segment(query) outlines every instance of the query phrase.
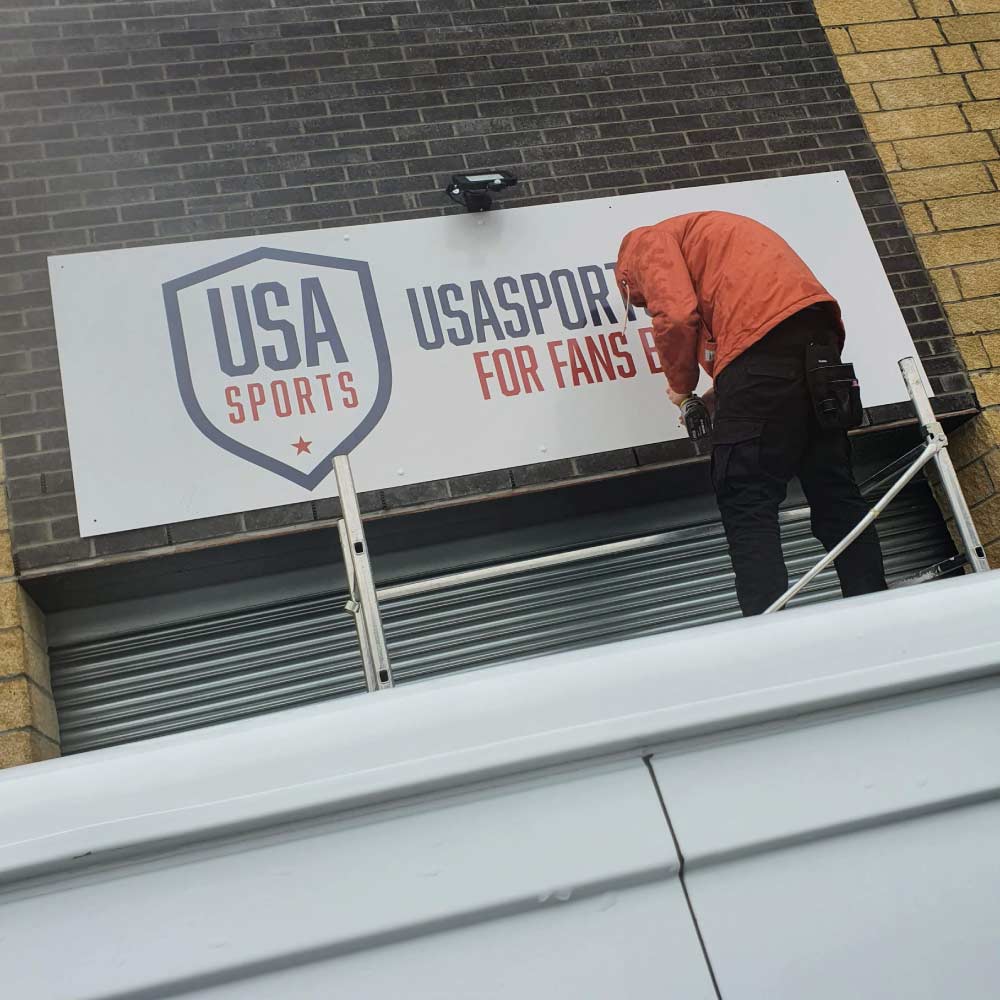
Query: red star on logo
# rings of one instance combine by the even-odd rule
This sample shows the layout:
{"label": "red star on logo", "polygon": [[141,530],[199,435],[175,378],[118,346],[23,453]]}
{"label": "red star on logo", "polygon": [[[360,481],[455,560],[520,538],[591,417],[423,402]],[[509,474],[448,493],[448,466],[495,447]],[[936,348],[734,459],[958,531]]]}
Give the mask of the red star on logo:
{"label": "red star on logo", "polygon": [[311,453],[310,449],[312,442],[310,441],[306,441],[300,436],[299,440],[291,445],[296,449],[296,454],[299,455],[303,453]]}

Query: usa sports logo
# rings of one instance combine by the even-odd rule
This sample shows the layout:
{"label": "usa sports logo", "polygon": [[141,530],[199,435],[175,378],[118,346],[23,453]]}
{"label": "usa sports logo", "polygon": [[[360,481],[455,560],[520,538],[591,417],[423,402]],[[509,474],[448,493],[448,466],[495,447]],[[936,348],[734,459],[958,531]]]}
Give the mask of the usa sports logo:
{"label": "usa sports logo", "polygon": [[351,452],[379,422],[390,399],[392,380],[389,352],[369,265],[362,261],[270,248],[259,248],[165,282],[162,287],[177,381],[184,407],[197,428],[216,446],[311,491],[331,472],[333,456]]}

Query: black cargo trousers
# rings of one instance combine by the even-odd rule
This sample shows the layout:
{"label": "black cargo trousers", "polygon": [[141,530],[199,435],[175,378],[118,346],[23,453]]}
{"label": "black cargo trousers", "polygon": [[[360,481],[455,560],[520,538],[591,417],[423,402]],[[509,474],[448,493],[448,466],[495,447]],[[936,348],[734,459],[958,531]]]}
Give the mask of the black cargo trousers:
{"label": "black cargo trousers", "polygon": [[[712,477],[735,572],[737,595],[744,617],[761,613],[789,587],[781,548],[778,515],[790,478],[798,476],[810,506],[812,532],[829,552],[869,510],[854,480],[847,432],[821,428],[816,420],[806,378],[805,354],[809,343],[836,344],[835,323],[824,305],[803,310],[784,321],[728,365],[717,378]],[[886,589],[882,552],[874,526],[870,527],[835,562],[843,596],[848,597]]]}

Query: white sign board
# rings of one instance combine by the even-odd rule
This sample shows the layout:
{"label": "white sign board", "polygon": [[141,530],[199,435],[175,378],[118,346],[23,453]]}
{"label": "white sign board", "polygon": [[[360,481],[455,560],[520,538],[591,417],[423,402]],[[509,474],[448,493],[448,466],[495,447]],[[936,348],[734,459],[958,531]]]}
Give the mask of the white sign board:
{"label": "white sign board", "polygon": [[51,257],[49,263],[81,533],[85,536],[333,496],[332,454],[351,451],[358,490],[367,491],[639,445],[682,436],[652,349],[650,322],[641,312],[623,333],[623,312],[610,269],[627,230],[691,211],[719,209],[753,217],[783,235],[841,304],[848,333],[846,354],[859,371],[866,407],[907,399],[895,362],[914,348],[845,174],[822,174],[384,224]]}

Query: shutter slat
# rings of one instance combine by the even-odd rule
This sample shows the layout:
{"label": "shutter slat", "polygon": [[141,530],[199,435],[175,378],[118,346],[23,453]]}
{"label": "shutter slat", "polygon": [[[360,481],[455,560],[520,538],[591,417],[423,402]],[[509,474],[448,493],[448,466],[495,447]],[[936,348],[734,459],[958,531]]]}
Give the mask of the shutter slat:
{"label": "shutter slat", "polygon": [[[172,733],[362,691],[363,676],[351,618],[343,611],[344,595],[325,594],[126,632],[95,640],[54,646],[50,651],[51,671],[65,754]],[[382,611],[396,682],[403,683],[460,669],[480,668],[502,661],[715,622],[738,616],[730,563],[721,525],[718,521],[676,529],[657,547],[386,602]],[[955,550],[930,491],[923,484],[909,488],[878,521],[890,579],[905,577],[953,554]],[[823,552],[809,531],[808,510],[797,508],[782,513],[782,540],[791,578],[801,575]],[[821,575],[796,603],[831,599],[840,593],[832,569]]]}

